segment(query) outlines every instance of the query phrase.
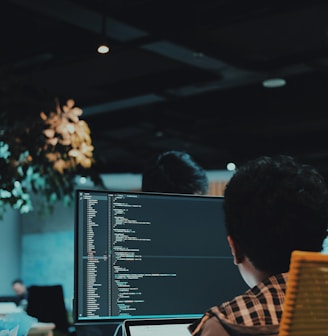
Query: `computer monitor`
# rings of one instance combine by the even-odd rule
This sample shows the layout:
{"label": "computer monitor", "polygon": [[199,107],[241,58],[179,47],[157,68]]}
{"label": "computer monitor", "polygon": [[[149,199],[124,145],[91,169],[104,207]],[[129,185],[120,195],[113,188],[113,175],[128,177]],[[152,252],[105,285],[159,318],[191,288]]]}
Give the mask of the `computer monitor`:
{"label": "computer monitor", "polygon": [[223,302],[244,291],[246,286],[233,262],[230,248],[227,242],[222,204],[223,197],[210,196],[132,192],[115,192],[104,190],[84,190],[80,189],[76,191],[75,214],[75,238],[74,309],[74,325],[94,326],[120,322],[130,318],[147,318],[198,317],[210,307]]}
{"label": "computer monitor", "polygon": [[7,302],[12,302],[16,304],[17,306],[19,303],[20,299],[18,295],[4,295],[0,296],[0,303]]}

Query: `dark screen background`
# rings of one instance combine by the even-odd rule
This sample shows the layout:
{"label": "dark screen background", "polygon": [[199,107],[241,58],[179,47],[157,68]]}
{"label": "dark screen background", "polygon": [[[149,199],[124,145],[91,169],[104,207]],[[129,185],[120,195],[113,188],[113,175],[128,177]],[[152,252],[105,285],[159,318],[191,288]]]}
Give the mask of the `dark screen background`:
{"label": "dark screen background", "polygon": [[223,302],[244,291],[246,287],[233,261],[226,237],[222,204],[223,198],[210,196],[181,195],[146,193],[117,193],[93,191],[80,191],[77,204],[76,241],[76,290],[77,316],[78,320],[96,320],[144,316],[148,317],[155,316],[192,315],[201,314],[212,306]]}

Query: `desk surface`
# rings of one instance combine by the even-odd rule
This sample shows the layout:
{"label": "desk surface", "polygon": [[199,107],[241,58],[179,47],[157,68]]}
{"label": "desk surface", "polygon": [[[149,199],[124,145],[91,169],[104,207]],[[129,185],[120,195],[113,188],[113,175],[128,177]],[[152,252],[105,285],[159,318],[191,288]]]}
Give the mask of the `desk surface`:
{"label": "desk surface", "polygon": [[55,324],[53,323],[44,323],[40,322],[35,324],[29,329],[28,336],[53,336],[53,331],[55,328]]}

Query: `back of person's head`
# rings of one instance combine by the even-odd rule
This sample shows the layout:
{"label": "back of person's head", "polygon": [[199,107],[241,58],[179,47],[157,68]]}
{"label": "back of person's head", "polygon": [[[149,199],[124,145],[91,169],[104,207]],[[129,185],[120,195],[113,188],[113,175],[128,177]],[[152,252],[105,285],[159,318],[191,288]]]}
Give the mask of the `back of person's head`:
{"label": "back of person's head", "polygon": [[16,285],[14,284],[24,285],[24,283],[22,279],[18,278],[13,280],[12,281],[12,286]]}
{"label": "back of person's head", "polygon": [[10,283],[13,285],[16,283],[18,283],[22,285],[24,284],[23,280],[18,278],[16,279],[15,279]]}
{"label": "back of person's head", "polygon": [[172,150],[163,153],[156,157],[144,171],[142,177],[142,191],[169,193],[192,194],[205,194],[208,192],[209,184],[206,172],[202,167],[200,167],[188,153]]}
{"label": "back of person's head", "polygon": [[328,212],[328,195],[326,181],[312,166],[298,163],[294,158],[287,156],[268,157],[264,156],[247,163],[238,169],[227,185],[224,196],[225,221],[228,235],[233,239],[238,248],[238,258],[248,257],[255,267],[270,274],[282,273],[288,271],[291,252],[295,250],[314,251],[321,252],[323,241],[327,234]]}
{"label": "back of person's head", "polygon": [[23,281],[24,280],[18,279],[14,279],[12,282],[12,287],[15,292],[17,295],[21,295],[25,293],[26,291],[26,287]]}

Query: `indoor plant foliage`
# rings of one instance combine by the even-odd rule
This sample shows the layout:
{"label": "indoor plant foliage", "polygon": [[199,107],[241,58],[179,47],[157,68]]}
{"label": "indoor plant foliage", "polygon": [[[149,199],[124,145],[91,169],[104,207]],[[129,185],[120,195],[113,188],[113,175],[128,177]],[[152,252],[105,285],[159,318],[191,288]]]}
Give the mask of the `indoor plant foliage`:
{"label": "indoor plant foliage", "polygon": [[[40,213],[45,213],[52,210],[56,202],[62,201],[67,205],[73,203],[75,183],[74,178],[78,171],[91,168],[94,162],[93,155],[93,149],[90,129],[87,123],[79,118],[82,114],[82,110],[75,106],[74,100],[68,100],[64,106],[60,106],[57,100],[54,111],[40,113],[40,117],[29,125],[14,127],[8,127],[0,133],[0,217],[2,217],[7,204],[23,213],[27,213],[35,208]],[[40,203],[36,206],[32,204],[31,196],[32,192],[39,195]]]}

